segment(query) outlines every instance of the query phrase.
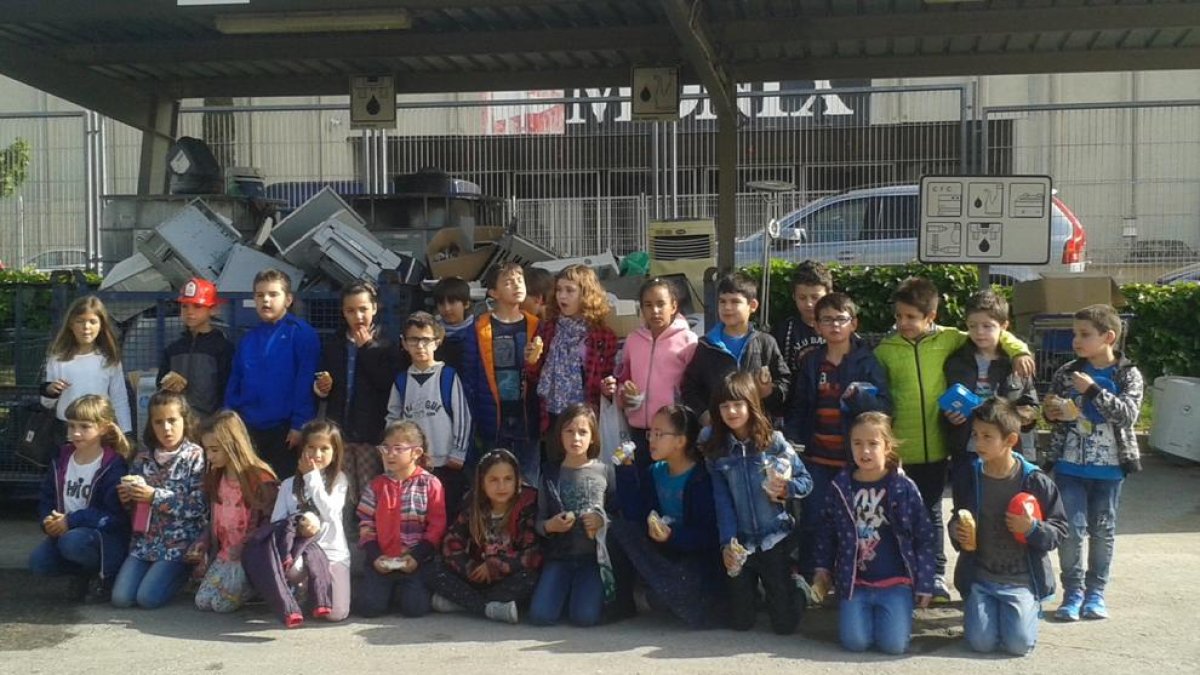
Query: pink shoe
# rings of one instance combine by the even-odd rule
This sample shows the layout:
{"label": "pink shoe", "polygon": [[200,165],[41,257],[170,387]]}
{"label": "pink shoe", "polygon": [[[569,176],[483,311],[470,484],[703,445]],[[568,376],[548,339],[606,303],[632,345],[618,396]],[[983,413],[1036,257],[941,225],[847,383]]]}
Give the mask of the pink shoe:
{"label": "pink shoe", "polygon": [[300,627],[304,622],[304,617],[299,613],[292,613],[287,615],[284,620],[286,627],[290,629]]}
{"label": "pink shoe", "polygon": [[314,618],[326,618],[330,615],[332,611],[330,607],[316,607],[313,611]]}

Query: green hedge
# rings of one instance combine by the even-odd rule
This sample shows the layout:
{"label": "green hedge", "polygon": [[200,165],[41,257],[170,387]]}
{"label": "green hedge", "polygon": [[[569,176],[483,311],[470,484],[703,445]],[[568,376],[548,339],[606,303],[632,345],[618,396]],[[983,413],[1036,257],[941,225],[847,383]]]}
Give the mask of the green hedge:
{"label": "green hedge", "polygon": [[[1200,283],[1161,285],[1135,284],[1124,286],[1122,290],[1130,305],[1122,310],[1135,315],[1126,346],[1130,357],[1138,364],[1148,381],[1162,374],[1200,376],[1200,326],[1197,322],[1197,310],[1200,306]],[[923,276],[933,281],[942,292],[938,321],[944,325],[961,326],[965,323],[963,310],[969,297],[978,287],[978,276],[975,266],[945,265],[910,264],[901,266],[854,266],[830,265],[837,289],[850,295],[860,307],[860,332],[881,333],[890,330],[893,323],[890,296],[899,282],[910,276]],[[794,263],[774,259],[771,263],[770,316],[774,322],[795,313],[789,282]],[[761,266],[752,266],[744,269],[756,279],[761,279]],[[996,286],[996,290],[1011,299],[1011,288]]]}

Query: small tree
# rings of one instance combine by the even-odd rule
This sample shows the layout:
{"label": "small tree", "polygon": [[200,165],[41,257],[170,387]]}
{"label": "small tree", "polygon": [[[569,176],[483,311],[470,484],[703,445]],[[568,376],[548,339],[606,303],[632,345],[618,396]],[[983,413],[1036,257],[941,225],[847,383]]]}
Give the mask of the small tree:
{"label": "small tree", "polygon": [[28,166],[31,160],[30,144],[23,139],[18,138],[0,153],[0,198],[7,197],[13,194],[26,179]]}

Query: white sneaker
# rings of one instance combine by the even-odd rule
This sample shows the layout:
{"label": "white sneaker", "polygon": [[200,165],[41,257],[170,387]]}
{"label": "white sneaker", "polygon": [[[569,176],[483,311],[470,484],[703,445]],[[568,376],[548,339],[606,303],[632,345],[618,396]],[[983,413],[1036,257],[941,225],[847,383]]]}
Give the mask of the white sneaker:
{"label": "white sneaker", "polygon": [[431,598],[431,607],[435,612],[444,613],[451,613],[464,611],[462,607],[442,596],[434,593]]}
{"label": "white sneaker", "polygon": [[519,622],[517,604],[513,601],[507,602],[488,602],[485,607],[485,616],[489,619],[496,621],[512,624],[516,624]]}

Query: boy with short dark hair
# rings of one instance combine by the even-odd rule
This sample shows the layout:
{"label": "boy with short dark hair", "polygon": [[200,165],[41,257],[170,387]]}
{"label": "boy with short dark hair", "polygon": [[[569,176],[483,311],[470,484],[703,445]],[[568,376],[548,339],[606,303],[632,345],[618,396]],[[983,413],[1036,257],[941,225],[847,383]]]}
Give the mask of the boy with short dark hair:
{"label": "boy with short dark hair", "polygon": [[753,372],[766,410],[771,418],[782,416],[791,378],[791,372],[773,337],[754,328],[749,317],[758,309],[757,284],[742,272],[724,276],[717,285],[719,323],[699,340],[695,354],[684,372],[681,386],[683,402],[696,411],[707,411],[713,393],[728,374],[739,371]]}
{"label": "boy with short dark hair", "polygon": [[315,396],[313,389],[321,348],[318,334],[310,324],[289,312],[294,299],[290,278],[280,270],[270,268],[258,272],[253,283],[256,310],[261,322],[247,333],[238,344],[225,396],[225,405],[239,413],[245,422],[258,455],[268,463],[278,476],[294,476],[302,449],[300,429],[315,416]]}
{"label": "boy with short dark hair", "polygon": [[797,313],[777,323],[772,332],[789,368],[796,373],[803,356],[823,343],[817,324],[815,305],[823,297],[833,292],[833,281],[831,273],[824,264],[809,259],[797,264],[791,275],[790,288]]}
{"label": "boy with short dark hair", "polygon": [[526,297],[522,305],[522,310],[538,317],[540,321],[544,318],[545,307],[553,298],[555,290],[555,276],[547,270],[532,266],[525,269]]}
{"label": "boy with short dark hair", "polygon": [[[1013,372],[1012,360],[999,347],[1000,334],[1009,327],[1009,309],[1007,301],[990,289],[976,292],[968,300],[965,310],[967,333],[971,339],[947,358],[944,370],[947,385],[960,384],[983,400],[993,397],[1003,398],[1020,409],[1037,408],[1038,396],[1033,378],[1020,376]],[[951,462],[951,474],[968,466],[975,455],[970,417],[954,412],[943,412],[944,424]],[[1032,460],[1034,448],[1023,448],[1019,442],[1016,449]],[[1036,414],[1035,410],[1024,411],[1032,417]]]}
{"label": "boy with short dark hair", "polygon": [[[464,382],[471,398],[471,410],[476,424],[480,450],[486,451],[498,447],[508,448],[518,457],[524,481],[535,486],[540,478],[539,426],[540,414],[535,382],[525,367],[532,351],[540,351],[540,342],[535,338],[539,319],[520,308],[526,296],[523,268],[516,263],[507,262],[487,272],[485,279],[488,295],[494,303],[493,310],[478,316],[465,344],[467,352],[478,355],[473,364],[466,363]],[[468,466],[473,466],[477,456],[468,458]]]}
{"label": "boy with short dark hair", "polygon": [[166,347],[162,355],[156,381],[160,388],[185,395],[192,410],[198,418],[207,417],[224,407],[225,389],[230,376],[235,347],[222,331],[213,327],[212,320],[217,308],[221,303],[216,286],[208,280],[197,277],[188,281],[181,290],[178,301],[185,330],[181,336]]}
{"label": "boy with short dark hair", "polygon": [[458,372],[462,373],[466,354],[464,350],[468,336],[474,327],[474,316],[471,310],[470,284],[459,277],[448,277],[440,280],[433,288],[432,295],[441,324],[445,332],[445,337],[441,342],[435,358],[446,363]]}
{"label": "boy with short dark hair", "polygon": [[[1142,402],[1144,382],[1139,369],[1116,348],[1122,329],[1121,318],[1110,305],[1092,305],[1075,313],[1073,323],[1073,346],[1078,358],[1057,369],[1043,407],[1044,417],[1054,424],[1046,461],[1053,464],[1053,476],[1060,492],[1069,523],[1067,536],[1059,549],[1064,596],[1056,615],[1059,620],[1103,619],[1109,616],[1104,597],[1113,555],[1119,497],[1124,477],[1141,470],[1140,453],[1134,430]],[[1086,535],[1089,545],[1086,574],[1081,550]]]}
{"label": "boy with short dark hair", "polygon": [[873,351],[856,333],[858,307],[847,294],[835,292],[819,298],[813,310],[823,342],[804,355],[793,375],[792,392],[785,421],[786,438],[805,444],[802,459],[813,481],[813,490],[805,501],[815,507],[802,509],[800,527],[800,572],[811,579],[815,566],[815,544],[820,522],[820,505],[824,505],[829,485],[837,474],[849,464],[853,466],[849,445],[849,427],[858,415],[871,411],[892,412],[886,373],[875,357]]}
{"label": "boy with short dark hair", "polygon": [[[893,294],[895,331],[883,339],[874,352],[887,373],[893,404],[893,430],[900,443],[898,450],[906,473],[918,486],[936,531],[935,546],[937,563],[934,598],[938,602],[948,602],[950,597],[945,578],[946,560],[941,502],[947,479],[948,452],[941,424],[941,414],[938,401],[947,388],[944,368],[949,356],[969,340],[968,334],[957,329],[940,326],[936,323],[940,294],[933,282],[923,278],[911,277],[902,282]],[[1014,371],[1023,376],[1031,376],[1034,370],[1033,361],[1025,344],[1006,331],[1002,331],[998,339],[1001,350],[1012,358]]]}
{"label": "boy with short dark hair", "polygon": [[472,441],[472,415],[464,388],[456,371],[449,365],[436,360],[435,354],[445,334],[439,322],[426,312],[418,311],[408,316],[404,325],[402,342],[412,364],[397,376],[388,404],[387,423],[407,420],[418,424],[425,437],[425,451],[432,471],[442,483],[448,517],[457,515],[467,485],[462,472]]}

